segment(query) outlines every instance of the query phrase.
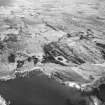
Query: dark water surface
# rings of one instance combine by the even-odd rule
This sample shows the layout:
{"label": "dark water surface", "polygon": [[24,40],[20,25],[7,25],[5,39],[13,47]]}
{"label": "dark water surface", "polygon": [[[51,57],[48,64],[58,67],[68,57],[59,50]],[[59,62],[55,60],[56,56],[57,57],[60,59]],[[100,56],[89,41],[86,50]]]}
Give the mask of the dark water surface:
{"label": "dark water surface", "polygon": [[[8,82],[0,82],[0,93],[7,101],[10,100],[11,104],[12,105],[78,105],[76,104],[71,104],[71,102],[70,100],[77,102],[78,102],[79,99],[78,98],[80,97],[78,92],[76,93],[74,89],[70,89],[67,87],[61,85],[53,80],[49,79],[45,76],[43,75],[39,76],[38,73],[34,72],[35,73],[29,74],[31,75],[23,78],[21,77],[17,77],[16,79],[7,81]],[[84,102],[83,98],[82,101],[79,103]],[[74,97],[76,98],[73,98]]]}
{"label": "dark water surface", "polygon": [[105,102],[105,84],[101,84],[103,85],[100,85],[98,90],[96,94],[99,99],[104,102]]}

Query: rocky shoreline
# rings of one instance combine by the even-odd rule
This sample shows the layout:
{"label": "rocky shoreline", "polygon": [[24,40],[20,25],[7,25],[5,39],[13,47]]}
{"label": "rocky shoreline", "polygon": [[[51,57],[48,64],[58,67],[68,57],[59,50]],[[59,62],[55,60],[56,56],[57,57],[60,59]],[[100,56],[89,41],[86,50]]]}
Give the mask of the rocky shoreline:
{"label": "rocky shoreline", "polygon": [[[26,76],[29,72],[34,71],[40,71],[44,74],[53,79],[53,78],[62,84],[66,85],[66,86],[75,88],[87,94],[94,90],[94,89],[98,90],[101,85],[105,84],[105,45],[104,28],[105,24],[104,20],[100,20],[101,18],[96,19],[96,17],[92,17],[91,15],[87,16],[84,11],[83,16],[79,14],[73,14],[69,11],[73,11],[72,9],[68,9],[73,2],[75,5],[76,1],[72,1],[67,7],[66,1],[63,5],[59,0],[54,7],[53,2],[55,1],[46,3],[46,2],[38,2],[35,9],[35,3],[25,0],[22,1],[24,5],[18,0],[17,2],[11,6],[7,6],[1,7],[0,14],[0,58],[0,80],[4,81],[16,78],[16,74],[20,73]],[[91,96],[93,101],[99,102],[103,100],[97,98],[96,96]],[[87,4],[82,3],[84,4],[80,3],[80,7]],[[86,6],[90,6],[88,9],[91,9],[91,3]],[[95,105],[95,104],[89,104],[90,105]],[[100,104],[96,104],[97,105],[102,105]],[[51,6],[53,7],[48,7]]]}

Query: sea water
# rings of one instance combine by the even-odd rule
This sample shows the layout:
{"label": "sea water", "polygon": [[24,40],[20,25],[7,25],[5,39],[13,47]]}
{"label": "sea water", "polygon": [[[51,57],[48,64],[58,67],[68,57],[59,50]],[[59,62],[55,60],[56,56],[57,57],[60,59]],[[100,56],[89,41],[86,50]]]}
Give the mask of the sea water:
{"label": "sea water", "polygon": [[[79,92],[72,88],[72,89],[61,84],[57,82],[53,79],[49,79],[48,77],[44,75],[40,75],[40,73],[38,72],[32,72],[27,76],[23,77],[19,76],[13,80],[10,80],[3,82],[4,81],[0,81],[0,95],[9,102],[10,100],[10,105],[79,105],[78,102],[79,102],[80,94]],[[81,100],[83,100],[82,102],[84,103],[84,99]],[[78,103],[75,103],[76,102]],[[76,104],[73,104],[74,103]]]}
{"label": "sea water", "polygon": [[13,4],[15,0],[0,0],[0,6],[9,6]]}

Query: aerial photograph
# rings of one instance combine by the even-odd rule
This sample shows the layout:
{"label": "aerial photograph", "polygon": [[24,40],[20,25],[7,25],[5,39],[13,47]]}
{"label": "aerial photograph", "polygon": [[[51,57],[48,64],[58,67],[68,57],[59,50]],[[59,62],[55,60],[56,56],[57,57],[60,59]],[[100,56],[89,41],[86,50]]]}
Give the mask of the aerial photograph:
{"label": "aerial photograph", "polygon": [[105,0],[0,0],[0,105],[105,105]]}

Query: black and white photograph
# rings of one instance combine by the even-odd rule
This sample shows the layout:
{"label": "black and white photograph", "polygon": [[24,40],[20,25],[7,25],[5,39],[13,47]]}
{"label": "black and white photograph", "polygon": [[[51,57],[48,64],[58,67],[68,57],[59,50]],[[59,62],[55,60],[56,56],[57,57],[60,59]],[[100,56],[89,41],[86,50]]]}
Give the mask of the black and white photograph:
{"label": "black and white photograph", "polygon": [[0,0],[0,105],[105,105],[105,0]]}

